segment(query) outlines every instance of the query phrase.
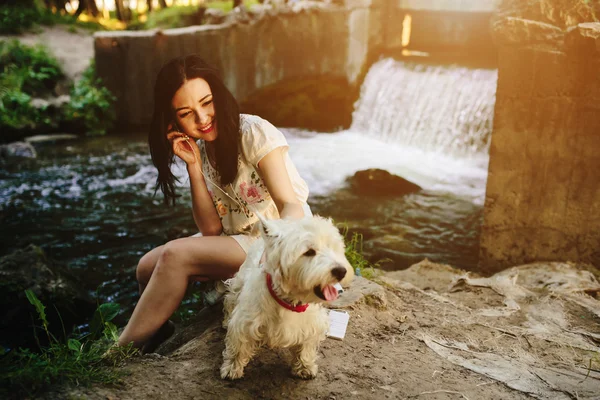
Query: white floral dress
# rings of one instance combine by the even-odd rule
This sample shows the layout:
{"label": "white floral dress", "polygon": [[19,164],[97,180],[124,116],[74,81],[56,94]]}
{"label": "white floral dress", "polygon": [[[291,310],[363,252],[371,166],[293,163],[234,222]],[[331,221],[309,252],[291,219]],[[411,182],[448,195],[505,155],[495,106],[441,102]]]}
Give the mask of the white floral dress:
{"label": "white floral dress", "polygon": [[283,134],[269,122],[257,116],[241,114],[240,119],[240,153],[238,157],[238,173],[232,184],[221,187],[219,174],[209,161],[203,139],[197,142],[201,152],[202,168],[208,189],[222,224],[223,234],[234,238],[246,252],[259,234],[256,223],[259,218],[253,213],[257,212],[269,219],[278,219],[279,215],[277,208],[266,187],[257,167],[261,159],[275,149],[281,147],[285,148],[284,158],[287,171],[297,198],[304,208],[305,214],[310,215],[310,209],[307,204],[308,192],[307,184],[299,175],[287,152],[289,146]]}

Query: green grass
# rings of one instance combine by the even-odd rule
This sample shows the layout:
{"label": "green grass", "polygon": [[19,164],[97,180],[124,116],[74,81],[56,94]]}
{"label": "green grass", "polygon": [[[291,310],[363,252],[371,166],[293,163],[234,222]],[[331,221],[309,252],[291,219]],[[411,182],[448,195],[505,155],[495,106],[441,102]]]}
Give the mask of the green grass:
{"label": "green grass", "polygon": [[363,255],[363,235],[356,232],[349,236],[348,226],[342,225],[341,228],[342,235],[344,236],[346,245],[345,254],[346,257],[355,270],[356,275],[360,275],[367,279],[372,280],[379,275],[379,271],[377,268],[379,263],[374,264],[368,261]]}
{"label": "green grass", "polygon": [[188,19],[193,15],[198,12],[198,6],[173,6],[164,9],[160,9],[149,13],[147,21],[140,26],[144,29],[154,29],[156,28],[167,29],[187,26]]}
{"label": "green grass", "polygon": [[[63,328],[63,338],[57,338],[50,332],[44,305],[38,299],[33,292],[28,290],[25,295],[36,310],[41,326],[36,328],[35,337],[38,343],[39,351],[33,351],[29,349],[14,349],[1,355],[0,364],[0,395],[18,397],[34,397],[48,390],[65,384],[82,385],[86,386],[93,383],[115,384],[120,382],[124,372],[116,367],[119,363],[135,354],[135,350],[130,347],[114,347],[110,357],[104,357],[105,352],[114,345],[118,337],[116,326],[110,322],[119,312],[119,305],[114,303],[101,304],[96,311],[90,324],[90,332],[85,334],[74,333],[68,336]],[[49,344],[45,346],[39,345],[37,330],[46,335]]]}
{"label": "green grass", "polygon": [[580,383],[581,383],[588,379],[592,371],[599,372],[600,372],[600,353],[598,352],[593,352],[591,356],[589,361],[589,365],[587,367],[587,373],[585,377]]}
{"label": "green grass", "polygon": [[[228,12],[232,10],[233,5],[233,1],[225,0],[227,1],[209,1],[204,4],[208,8],[219,9],[227,13]],[[259,4],[258,0],[244,0],[243,3],[245,7],[249,8],[255,4]]]}

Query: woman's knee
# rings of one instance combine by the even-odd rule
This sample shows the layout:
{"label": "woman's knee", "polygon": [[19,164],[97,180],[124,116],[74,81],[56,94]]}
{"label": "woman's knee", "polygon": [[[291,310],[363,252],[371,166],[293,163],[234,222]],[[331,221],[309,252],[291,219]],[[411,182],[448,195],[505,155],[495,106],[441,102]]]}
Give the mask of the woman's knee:
{"label": "woman's knee", "polygon": [[142,257],[138,263],[136,270],[136,278],[139,283],[146,285],[150,279],[155,268],[161,253],[164,246],[159,247],[154,249],[147,253]]}
{"label": "woman's knee", "polygon": [[185,273],[187,265],[186,265],[189,261],[185,252],[185,247],[180,240],[176,239],[164,245],[156,263],[156,271],[162,273],[168,271],[169,273],[178,272]]}

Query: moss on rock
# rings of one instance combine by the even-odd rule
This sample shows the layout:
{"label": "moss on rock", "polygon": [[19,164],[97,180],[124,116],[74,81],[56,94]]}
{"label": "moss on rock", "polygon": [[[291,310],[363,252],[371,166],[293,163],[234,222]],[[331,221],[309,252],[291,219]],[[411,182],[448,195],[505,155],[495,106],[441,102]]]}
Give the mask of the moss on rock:
{"label": "moss on rock", "polygon": [[351,85],[344,79],[322,76],[318,77],[309,77],[283,81],[260,90],[241,103],[242,112],[260,115],[278,126],[297,127],[322,131],[332,131],[350,127],[354,103],[357,99],[359,94],[358,87]]}

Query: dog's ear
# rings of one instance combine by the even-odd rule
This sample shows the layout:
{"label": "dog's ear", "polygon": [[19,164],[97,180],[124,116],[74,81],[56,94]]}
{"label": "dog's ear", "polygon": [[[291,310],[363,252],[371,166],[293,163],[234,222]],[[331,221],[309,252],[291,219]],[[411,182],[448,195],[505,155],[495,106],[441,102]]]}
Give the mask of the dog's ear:
{"label": "dog's ear", "polygon": [[268,220],[262,215],[256,211],[255,215],[259,218],[260,224],[261,232],[265,238],[273,237],[277,237],[278,235],[275,225]]}

